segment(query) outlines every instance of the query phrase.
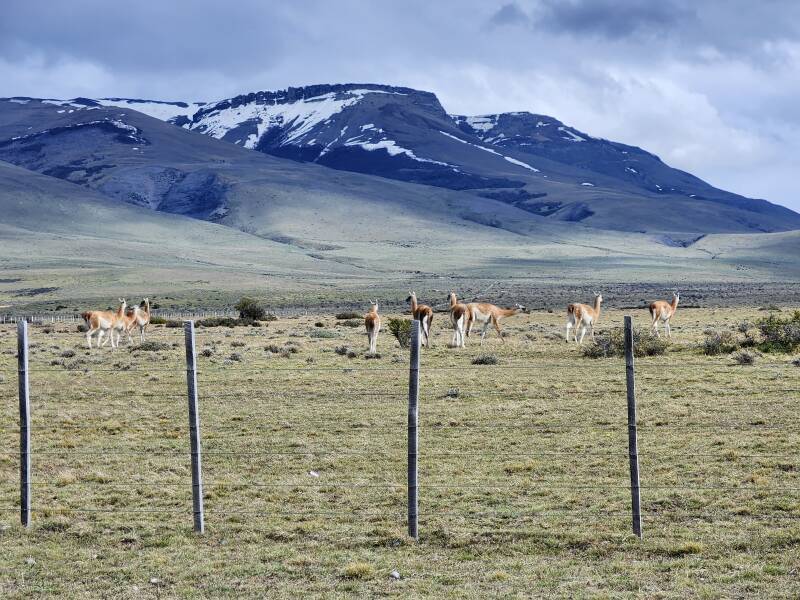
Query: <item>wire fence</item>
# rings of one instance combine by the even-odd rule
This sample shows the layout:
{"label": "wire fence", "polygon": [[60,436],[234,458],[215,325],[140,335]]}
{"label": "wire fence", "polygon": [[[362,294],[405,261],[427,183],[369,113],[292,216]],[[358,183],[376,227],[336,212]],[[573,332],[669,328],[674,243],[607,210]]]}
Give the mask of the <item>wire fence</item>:
{"label": "wire fence", "polygon": [[[518,531],[528,522],[603,521],[622,531],[638,518],[644,530],[667,523],[791,521],[800,518],[800,420],[796,409],[800,384],[796,367],[776,365],[753,368],[751,377],[734,391],[707,382],[741,370],[723,365],[708,374],[709,363],[691,359],[681,364],[642,360],[635,365],[637,418],[627,419],[625,398],[635,390],[626,384],[623,360],[581,361],[578,376],[558,383],[558,374],[576,374],[576,363],[543,359],[534,363],[513,360],[481,367],[480,375],[464,374],[464,366],[425,366],[404,355],[404,363],[248,367],[235,363],[197,364],[194,329],[186,326],[186,364],[171,360],[137,364],[126,371],[98,362],[75,371],[47,364],[45,356],[30,358],[32,345],[20,338],[18,391],[10,377],[0,389],[6,417],[0,427],[0,471],[4,481],[0,513],[19,513],[23,522],[97,514],[124,519],[151,516],[186,526],[192,518],[197,529],[260,523],[280,527],[299,520],[324,526],[331,521],[408,528],[412,537],[446,526],[481,535]],[[187,420],[193,397],[191,376],[195,377],[198,426],[194,431]],[[420,381],[416,392],[409,376],[416,367]],[[687,383],[687,372],[705,375]],[[637,482],[631,477],[634,459],[638,470]],[[630,446],[632,426],[639,446]],[[9,407],[20,407],[19,420]]]}

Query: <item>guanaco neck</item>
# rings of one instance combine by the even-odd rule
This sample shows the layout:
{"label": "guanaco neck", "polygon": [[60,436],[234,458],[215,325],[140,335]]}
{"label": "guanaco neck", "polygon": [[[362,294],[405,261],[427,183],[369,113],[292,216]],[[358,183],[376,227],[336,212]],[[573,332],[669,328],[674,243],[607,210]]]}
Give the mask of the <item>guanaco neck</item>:
{"label": "guanaco neck", "polygon": [[595,299],[594,305],[595,319],[599,319],[600,314],[601,310],[601,301],[599,296],[598,295]]}
{"label": "guanaco neck", "polygon": [[149,318],[150,314],[150,306],[149,299],[146,299],[145,302],[145,309],[144,311],[145,313]]}
{"label": "guanaco neck", "polygon": [[673,296],[672,300],[670,304],[671,309],[671,313],[675,311],[677,307],[679,299],[678,296],[674,295]]}
{"label": "guanaco neck", "polygon": [[457,298],[455,293],[451,292],[449,301],[450,303],[450,308],[454,307],[457,303]]}
{"label": "guanaco neck", "polygon": [[505,317],[513,316],[519,313],[520,309],[515,307],[516,308],[503,309],[499,309],[498,312],[500,316]]}
{"label": "guanaco neck", "polygon": [[119,307],[116,314],[118,318],[124,316],[126,307],[126,303],[122,302]]}
{"label": "guanaco neck", "polygon": [[418,307],[416,295],[412,292],[410,295],[410,300],[412,313],[416,312]]}

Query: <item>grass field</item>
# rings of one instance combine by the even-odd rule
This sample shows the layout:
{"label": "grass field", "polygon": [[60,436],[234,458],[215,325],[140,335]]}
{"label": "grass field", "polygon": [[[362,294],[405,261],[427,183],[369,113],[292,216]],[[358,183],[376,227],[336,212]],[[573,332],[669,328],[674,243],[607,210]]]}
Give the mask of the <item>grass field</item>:
{"label": "grass field", "polygon": [[[408,355],[384,329],[379,339],[380,358],[367,360],[364,330],[322,314],[279,320],[258,328],[197,330],[207,532],[193,535],[182,329],[154,327],[148,339],[162,345],[87,351],[82,335],[67,327],[30,327],[33,472],[33,523],[28,532],[19,527],[15,331],[7,325],[0,332],[0,597],[337,597],[372,595],[412,597],[622,597],[665,598],[796,597],[800,596],[800,370],[787,355],[763,355],[751,366],[737,365],[729,355],[706,357],[696,348],[707,326],[726,327],[767,314],[754,308],[729,309],[679,309],[673,324],[674,340],[666,356],[637,359],[637,374],[644,540],[631,535],[624,366],[620,359],[589,359],[563,340],[563,315],[537,311],[505,321],[506,344],[491,333],[482,350],[473,336],[464,351],[447,348],[446,315],[436,314],[432,349],[423,349],[420,409],[420,539],[416,544],[406,536],[405,500]],[[623,311],[604,313],[599,330],[621,325]],[[480,353],[496,355],[497,365],[472,365]],[[357,354],[351,358],[335,351],[343,345]],[[641,326],[647,313],[629,310]]]}

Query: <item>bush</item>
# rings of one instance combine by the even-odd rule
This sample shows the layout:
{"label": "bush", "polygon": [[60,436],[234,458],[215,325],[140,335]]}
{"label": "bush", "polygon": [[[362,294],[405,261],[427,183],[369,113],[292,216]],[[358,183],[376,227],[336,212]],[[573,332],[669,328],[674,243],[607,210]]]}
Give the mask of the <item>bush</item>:
{"label": "bush", "polygon": [[206,348],[201,351],[200,355],[207,358],[213,356],[214,351],[210,348]]}
{"label": "bush", "polygon": [[755,363],[758,354],[748,351],[744,350],[739,352],[732,357],[735,362],[740,365],[751,365]]}
{"label": "bush", "polygon": [[739,344],[734,334],[729,331],[718,332],[713,330],[708,330],[704,332],[706,337],[701,345],[701,349],[704,354],[711,356],[723,354],[729,354],[739,348]]}
{"label": "bush", "polygon": [[239,353],[233,353],[229,356],[229,360],[237,362],[241,362],[242,360],[242,355]]}
{"label": "bush", "polygon": [[795,311],[792,315],[784,319],[774,315],[761,319],[756,324],[763,339],[758,346],[759,350],[766,352],[781,352],[790,353],[800,349],[800,311]]}
{"label": "bush", "polygon": [[472,364],[479,365],[495,365],[499,363],[497,356],[493,354],[481,354],[472,359]]}
{"label": "bush", "polygon": [[242,297],[234,307],[239,313],[239,319],[256,320],[263,320],[266,316],[266,311],[255,299],[247,297]]}
{"label": "bush", "polygon": [[377,352],[366,352],[364,356],[365,359],[381,359],[381,354]]}
{"label": "bush", "polygon": [[146,341],[137,346],[131,346],[128,350],[132,352],[135,351],[149,351],[156,352],[170,349],[170,347],[167,343],[155,341]]}
{"label": "bush", "polygon": [[337,313],[334,317],[338,320],[361,319],[363,315],[356,312],[351,311],[349,312],[345,312]]}
{"label": "bush", "polygon": [[183,327],[183,323],[181,321],[177,320],[169,320],[165,322],[165,327],[168,328],[179,328]]}
{"label": "bush", "polygon": [[[624,330],[620,327],[595,335],[596,342],[582,348],[584,356],[592,358],[620,357],[624,356]],[[634,327],[633,333],[634,357],[657,356],[665,354],[669,346],[669,340],[658,337],[648,329],[644,330]]]}
{"label": "bush", "polygon": [[320,338],[324,339],[335,338],[339,337],[337,333],[335,332],[323,329],[314,329],[309,331],[309,338]]}
{"label": "bush", "polygon": [[163,317],[153,316],[151,316],[150,320],[150,324],[155,325],[166,325],[168,320]]}
{"label": "bush", "polygon": [[80,333],[85,333],[88,331],[88,327],[84,324],[81,324],[77,325],[77,331]]}
{"label": "bush", "polygon": [[[200,327],[226,327],[233,328],[239,326],[261,327],[261,322],[247,318],[215,317],[211,317],[209,318],[197,320],[196,325]],[[167,324],[168,328],[170,325],[168,322]]]}
{"label": "bush", "polygon": [[347,346],[343,345],[339,346],[337,346],[334,351],[337,355],[346,356],[350,350]]}
{"label": "bush", "polygon": [[388,329],[397,340],[402,348],[409,348],[410,344],[412,321],[408,319],[398,318],[389,318]]}
{"label": "bush", "polygon": [[792,364],[797,367],[800,367],[800,358],[797,358],[792,361]]}
{"label": "bush", "polygon": [[353,319],[342,321],[339,325],[353,328],[360,327],[364,326],[364,319],[363,318],[359,319]]}
{"label": "bush", "polygon": [[71,358],[75,356],[76,354],[74,350],[66,350],[62,352],[60,356],[63,358]]}

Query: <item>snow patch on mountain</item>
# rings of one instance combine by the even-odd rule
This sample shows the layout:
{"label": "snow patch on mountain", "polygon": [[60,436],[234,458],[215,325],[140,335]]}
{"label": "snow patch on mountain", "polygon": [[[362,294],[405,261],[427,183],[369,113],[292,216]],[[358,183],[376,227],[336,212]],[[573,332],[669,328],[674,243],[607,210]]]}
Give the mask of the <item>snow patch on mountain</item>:
{"label": "snow patch on mountain", "polygon": [[199,102],[190,103],[182,102],[173,102],[118,98],[102,98],[97,100],[99,104],[105,107],[111,107],[128,108],[148,115],[155,118],[165,121],[169,121],[178,117],[183,116],[191,119],[196,112],[206,104]]}
{"label": "snow patch on mountain", "polygon": [[484,151],[498,156],[511,163],[535,172],[540,172],[538,169],[528,164],[508,156],[502,154],[493,149],[476,144],[471,143],[446,132],[440,130],[439,133],[458,142],[469,145]]}
{"label": "snow patch on mountain", "polygon": [[[291,144],[299,142],[302,137],[346,108],[360,102],[367,94],[390,94],[405,95],[398,92],[366,89],[354,89],[345,91],[327,93],[313,97],[300,99],[293,102],[285,103],[261,104],[253,102],[236,106],[230,106],[205,112],[199,122],[191,124],[190,128],[220,139],[233,129],[245,123],[254,123],[257,131],[249,135],[244,143],[244,147],[251,149],[255,148],[262,136],[272,128],[282,128],[286,131],[281,144]],[[345,134],[343,129],[340,135]]]}

